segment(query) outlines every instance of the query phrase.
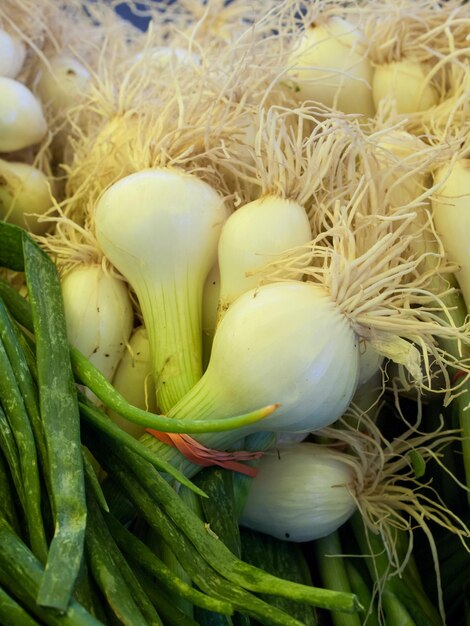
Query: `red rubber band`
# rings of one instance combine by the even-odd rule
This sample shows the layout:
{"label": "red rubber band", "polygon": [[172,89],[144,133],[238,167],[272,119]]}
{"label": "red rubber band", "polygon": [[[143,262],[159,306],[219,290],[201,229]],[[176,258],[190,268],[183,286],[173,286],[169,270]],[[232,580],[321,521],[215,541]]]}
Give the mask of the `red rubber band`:
{"label": "red rubber band", "polygon": [[147,432],[165,444],[175,447],[180,453],[193,463],[206,467],[216,465],[220,467],[241,473],[254,478],[258,472],[256,468],[239,462],[258,459],[263,455],[263,452],[234,451],[230,452],[225,452],[209,448],[198,442],[187,434],[168,433],[151,429],[146,429]]}

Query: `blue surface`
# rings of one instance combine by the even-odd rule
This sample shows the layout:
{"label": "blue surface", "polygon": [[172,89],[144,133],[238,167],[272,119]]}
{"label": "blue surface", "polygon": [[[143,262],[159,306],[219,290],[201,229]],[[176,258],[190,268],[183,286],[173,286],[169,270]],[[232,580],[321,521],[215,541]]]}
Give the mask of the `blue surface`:
{"label": "blue surface", "polygon": [[[122,3],[116,7],[116,12],[124,18],[130,21],[141,30],[146,30],[149,22],[149,19],[142,16],[136,15],[131,11],[126,3]],[[145,9],[145,5],[143,4],[136,3],[137,8]]]}

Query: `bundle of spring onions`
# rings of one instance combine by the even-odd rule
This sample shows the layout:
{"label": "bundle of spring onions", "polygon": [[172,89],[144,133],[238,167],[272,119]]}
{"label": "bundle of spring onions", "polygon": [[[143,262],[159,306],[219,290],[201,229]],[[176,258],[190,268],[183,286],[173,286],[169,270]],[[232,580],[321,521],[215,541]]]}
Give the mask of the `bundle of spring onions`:
{"label": "bundle of spring onions", "polygon": [[2,0],[0,13],[0,625],[141,626],[468,626],[470,622],[470,275],[466,221],[470,205],[470,6],[463,0],[350,0],[166,0],[143,3],[121,2]]}

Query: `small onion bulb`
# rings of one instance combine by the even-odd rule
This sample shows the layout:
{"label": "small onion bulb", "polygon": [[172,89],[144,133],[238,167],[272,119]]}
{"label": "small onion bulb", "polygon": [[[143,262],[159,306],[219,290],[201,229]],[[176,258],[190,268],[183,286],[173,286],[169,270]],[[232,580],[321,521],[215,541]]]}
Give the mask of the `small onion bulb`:
{"label": "small onion bulb", "polygon": [[349,465],[341,459],[341,454],[325,447],[312,443],[305,442],[287,446],[281,446],[266,453],[257,466],[258,474],[252,481],[240,520],[240,524],[282,540],[297,542],[307,542],[329,535],[346,522],[356,509],[356,503],[353,495],[355,478],[354,473]]}
{"label": "small onion bulb", "polygon": [[0,159],[0,217],[11,223],[15,224],[35,234],[43,234],[47,229],[49,225],[46,221],[41,222],[39,217],[47,212],[53,205],[53,199],[51,193],[51,182],[44,173],[29,164],[18,162],[11,162]]}
{"label": "small onion bulb", "polygon": [[0,77],[0,152],[11,152],[35,145],[43,139],[47,131],[47,127],[40,102],[26,86],[16,80],[5,77]]}
{"label": "small onion bulb", "polygon": [[101,372],[110,381],[122,357],[133,326],[133,310],[125,283],[104,270],[101,265],[82,265],[70,270],[63,278],[61,283],[68,338],[70,343],[84,354]]}
{"label": "small onion bulb", "polygon": [[362,41],[362,35],[357,26],[339,17],[332,17],[322,24],[315,24],[304,33],[299,46],[293,52],[289,60],[290,69],[287,76],[292,80],[297,97],[303,101],[311,100],[346,113],[354,113],[372,117],[375,112],[371,88],[373,69]]}
{"label": "small onion bulb", "polygon": [[[151,362],[148,335],[145,327],[141,326],[134,330],[128,342],[128,346],[119,363],[112,381],[114,387],[126,400],[129,404],[151,412],[157,412],[155,396],[155,385],[151,373]],[[137,438],[143,434],[145,428],[126,419],[113,411],[109,411],[109,415],[113,421],[128,433]]]}
{"label": "small onion bulb", "polygon": [[90,78],[90,73],[84,65],[74,58],[66,55],[58,55],[48,59],[48,67],[42,68],[37,75],[35,82],[35,91],[43,103],[50,105],[58,113],[64,113],[69,109],[77,104],[82,98],[87,89]]}
{"label": "small onion bulb", "polygon": [[390,100],[395,104],[397,114],[415,113],[426,110],[437,104],[439,100],[438,92],[433,85],[426,80],[426,71],[421,63],[408,59],[376,66],[372,81],[372,91],[375,107],[378,108],[382,100]]}
{"label": "small onion bulb", "polygon": [[20,71],[24,63],[26,55],[26,49],[23,43],[16,37],[1,29],[0,30],[0,76],[11,78],[15,78]]}
{"label": "small onion bulb", "polygon": [[260,277],[255,273],[267,263],[276,260],[282,252],[310,241],[312,237],[311,227],[305,209],[295,201],[268,195],[242,206],[229,217],[222,229],[218,247],[218,258],[220,274],[220,300],[219,307],[221,315],[235,299],[247,291],[257,286]]}
{"label": "small onion bulb", "polygon": [[416,202],[427,188],[427,179],[429,172],[423,168],[423,153],[428,147],[421,139],[403,130],[393,129],[383,135],[377,145],[378,149],[377,158],[384,168],[381,178],[388,203],[393,208],[401,208]]}

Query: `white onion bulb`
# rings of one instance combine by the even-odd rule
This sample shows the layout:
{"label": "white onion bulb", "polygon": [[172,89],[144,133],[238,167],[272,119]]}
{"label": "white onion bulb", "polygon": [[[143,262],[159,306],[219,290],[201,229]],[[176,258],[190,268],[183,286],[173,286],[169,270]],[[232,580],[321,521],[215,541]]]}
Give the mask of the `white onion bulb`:
{"label": "white onion bulb", "polygon": [[5,77],[0,77],[0,152],[11,152],[35,145],[43,139],[47,131],[47,127],[40,102],[26,86],[16,80]]}
{"label": "white onion bulb", "polygon": [[82,265],[70,270],[62,279],[62,292],[69,342],[83,353],[101,372],[110,381],[118,364],[122,357],[133,326],[133,312],[127,289],[123,281],[104,271],[101,265]]}
{"label": "white onion bulb", "polygon": [[292,80],[296,94],[301,101],[311,100],[346,113],[355,113],[370,117],[374,115],[375,111],[371,88],[373,69],[362,41],[362,35],[357,26],[339,17],[332,17],[322,24],[315,24],[305,32],[298,48],[293,51],[289,63],[292,67],[287,76]]}
{"label": "white onion bulb", "polygon": [[434,182],[441,185],[432,198],[433,215],[436,229],[442,240],[445,249],[450,261],[458,264],[460,268],[456,275],[457,280],[468,309],[470,312],[470,253],[468,245],[468,234],[470,230],[470,159],[458,159],[451,167],[442,167],[435,173]]}
{"label": "white onion bulb", "polygon": [[48,59],[49,65],[41,69],[38,74],[35,81],[35,90],[42,102],[52,106],[55,111],[63,114],[70,108],[78,104],[83,97],[90,81],[90,73],[85,66],[76,59],[67,55],[58,55]]}
{"label": "white onion bulb", "polygon": [[287,281],[265,285],[243,294],[229,308],[216,329],[209,364],[202,378],[170,412],[173,417],[204,418],[222,418],[242,414],[275,403],[281,404],[274,413],[250,428],[254,430],[289,431],[312,431],[330,424],[340,417],[349,404],[356,389],[359,373],[359,356],[358,339],[349,322],[322,287],[302,282]]}
{"label": "white onion bulb", "polygon": [[95,226],[97,239],[105,255],[127,280],[136,292],[150,340],[154,377],[157,387],[157,406],[165,413],[195,384],[202,374],[202,329],[201,318],[202,292],[206,278],[216,259],[217,244],[221,227],[227,216],[227,209],[222,199],[214,189],[197,177],[175,169],[155,168],[129,175],[108,188],[97,203],[95,214]]}
{"label": "white onion bulb", "polygon": [[1,29],[0,30],[0,76],[11,78],[15,78],[22,68],[26,55],[26,49],[23,43],[16,37]]}
{"label": "white onion bulb", "polygon": [[426,72],[421,63],[407,59],[376,66],[372,81],[372,92],[375,105],[378,109],[380,101],[388,99],[394,103],[398,114],[403,114],[419,112],[430,108],[438,103],[439,99],[437,91],[432,84],[426,81]]}
{"label": "white onion bulb", "polygon": [[220,300],[219,307],[222,314],[239,295],[257,286],[260,277],[255,273],[268,263],[277,259],[282,252],[310,241],[313,235],[305,209],[295,201],[268,195],[240,207],[228,218],[222,229],[218,247],[218,257],[220,276]]}
{"label": "white onion bulb", "polygon": [[340,527],[356,511],[356,503],[353,496],[354,490],[354,474],[349,465],[341,460],[341,454],[316,444],[304,442],[288,446],[281,446],[265,454],[258,465],[258,475],[252,480],[247,498],[240,519],[240,524],[280,539],[297,542],[305,542],[329,535]]}
{"label": "white onion bulb", "polygon": [[53,206],[53,199],[51,193],[51,182],[43,172],[33,166],[20,162],[11,162],[0,159],[0,218],[17,225],[35,234],[43,234],[47,229],[49,225],[46,221],[39,221],[39,217],[48,211]]}

